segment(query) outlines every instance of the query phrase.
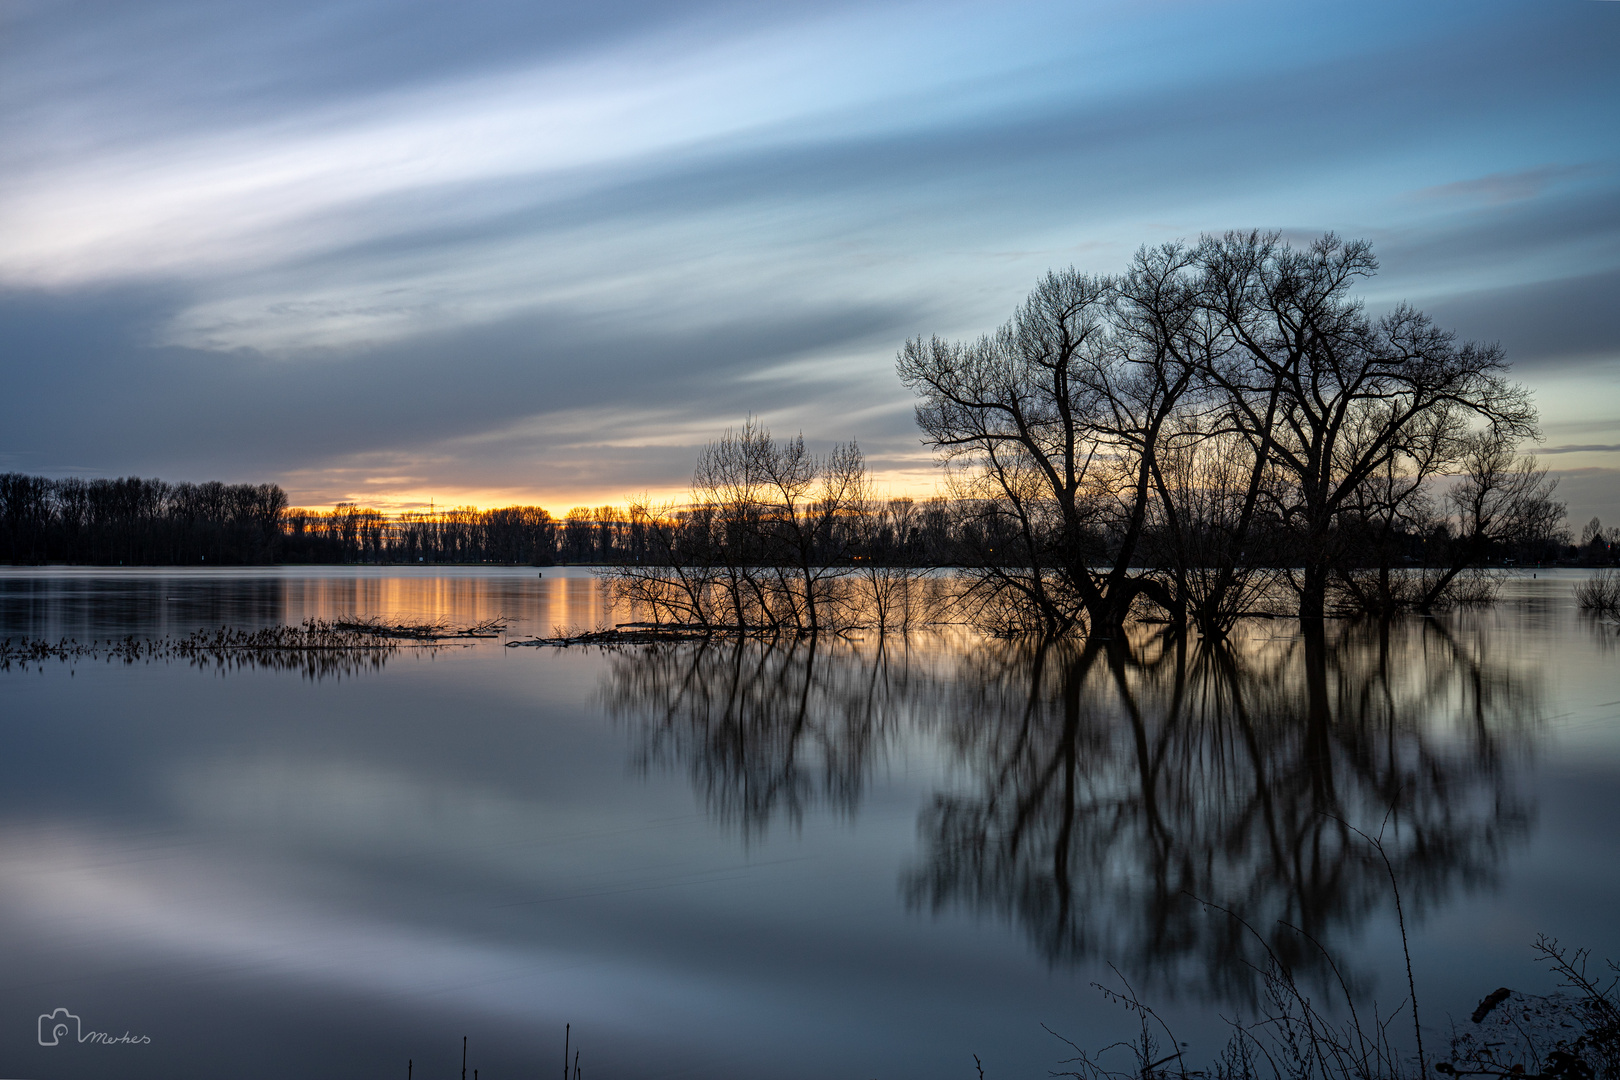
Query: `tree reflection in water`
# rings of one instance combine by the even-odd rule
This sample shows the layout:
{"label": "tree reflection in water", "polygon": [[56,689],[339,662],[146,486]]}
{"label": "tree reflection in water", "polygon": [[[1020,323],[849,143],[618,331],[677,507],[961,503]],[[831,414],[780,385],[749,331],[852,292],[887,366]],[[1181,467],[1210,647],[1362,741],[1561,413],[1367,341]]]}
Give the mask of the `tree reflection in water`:
{"label": "tree reflection in water", "polygon": [[770,643],[751,640],[653,646],[616,655],[606,692],[609,712],[635,722],[639,742],[635,753],[638,766],[685,766],[711,811],[723,822],[740,826],[746,836],[758,835],[777,817],[797,824],[807,807],[820,803],[850,814],[857,808],[869,768],[886,754],[893,736],[914,725],[915,710],[938,693],[924,662],[890,643],[865,650],[841,639],[785,638]]}
{"label": "tree reflection in water", "polygon": [[1219,648],[1152,633],[1100,645],[977,640],[968,648],[927,651],[839,644],[742,642],[649,649],[616,657],[607,692],[611,711],[637,723],[640,761],[684,766],[716,815],[753,835],[778,816],[796,822],[813,802],[853,812],[870,769],[903,733],[933,732],[953,760],[954,776],[921,814],[921,861],[902,875],[902,892],[913,908],[999,914],[1022,927],[1041,954],[1057,963],[1104,959],[1150,984],[1231,1000],[1250,996],[1255,942],[1239,923],[1200,904],[1206,900],[1243,918],[1301,975],[1325,974],[1327,957],[1287,923],[1332,949],[1393,899],[1384,863],[1351,827],[1383,836],[1410,918],[1438,905],[1457,890],[1490,883],[1506,846],[1525,837],[1530,813],[1513,768],[1542,710],[1535,674],[1486,657],[1479,632],[1417,620],[1393,625],[1355,624],[1314,636],[1251,634]]}

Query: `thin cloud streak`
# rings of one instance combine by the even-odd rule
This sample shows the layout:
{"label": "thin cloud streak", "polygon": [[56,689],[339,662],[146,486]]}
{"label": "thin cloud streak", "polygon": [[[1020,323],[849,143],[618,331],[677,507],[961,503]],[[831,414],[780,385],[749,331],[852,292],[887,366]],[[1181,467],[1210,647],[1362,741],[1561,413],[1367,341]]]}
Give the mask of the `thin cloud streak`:
{"label": "thin cloud streak", "polygon": [[[69,285],[134,275],[250,267],[296,250],[354,239],[330,233],[331,218],[348,208],[408,191],[443,190],[473,181],[512,177],[568,193],[570,173],[747,135],[758,147],[813,131],[818,122],[845,134],[941,118],[971,84],[1018,77],[1019,70],[1056,60],[1054,45],[1019,54],[977,51],[976,62],[956,70],[949,61],[970,59],[958,27],[902,10],[797,22],[738,38],[703,41],[679,32],[623,43],[595,54],[321,107],[244,128],[179,133],[85,158],[82,146],[66,157],[32,163],[25,146],[0,199],[0,225],[10,238],[0,265],[0,279],[11,285]],[[901,35],[935,62],[900,76],[890,60]],[[323,227],[308,232],[286,229],[313,218]],[[828,78],[827,57],[838,56],[834,78]],[[1017,97],[1004,87],[995,98]]]}
{"label": "thin cloud streak", "polygon": [[1533,169],[1509,173],[1497,173],[1487,176],[1430,187],[1414,193],[1414,199],[1450,199],[1459,198],[1495,204],[1518,201],[1539,196],[1558,181],[1579,176],[1590,170],[1590,166],[1546,165]]}

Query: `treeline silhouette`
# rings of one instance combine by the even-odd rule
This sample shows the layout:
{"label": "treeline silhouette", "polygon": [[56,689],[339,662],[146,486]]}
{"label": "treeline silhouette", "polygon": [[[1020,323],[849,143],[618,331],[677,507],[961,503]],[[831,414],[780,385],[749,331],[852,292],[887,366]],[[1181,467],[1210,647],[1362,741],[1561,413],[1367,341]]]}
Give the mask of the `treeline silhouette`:
{"label": "treeline silhouette", "polygon": [[[346,502],[326,511],[290,507],[283,489],[273,484],[176,483],[137,477],[83,480],[0,473],[0,562],[12,564],[191,565],[470,563],[517,565],[589,564],[655,568],[652,578],[668,580],[670,568],[699,562],[710,581],[724,574],[745,594],[768,598],[771,578],[785,561],[808,569],[813,586],[860,576],[879,606],[900,605],[913,574],[893,572],[964,566],[982,571],[1029,565],[1014,521],[969,498],[873,498],[858,459],[851,459],[856,475],[848,491],[829,508],[825,494],[798,502],[796,519],[759,490],[743,496],[711,478],[711,486],[686,504],[576,507],[558,519],[542,507],[459,508],[392,514]],[[1473,553],[1481,563],[1609,563],[1620,546],[1590,524],[1578,545],[1565,533],[1504,539]],[[1406,567],[1450,566],[1461,539],[1442,522],[1425,529],[1402,529],[1382,538],[1378,554]],[[1287,552],[1288,534],[1265,522],[1254,529],[1256,552]],[[1150,561],[1171,549],[1171,541],[1150,525],[1141,544]],[[771,450],[768,431],[749,429],[717,442],[716,449],[746,438]],[[778,601],[778,623],[793,624]]]}
{"label": "treeline silhouette", "polygon": [[[11,564],[174,565],[485,563],[514,565],[631,564],[657,561],[664,552],[656,532],[662,526],[629,507],[574,507],[559,519],[537,505],[484,509],[470,506],[424,512],[389,513],[345,502],[325,511],[290,507],[285,492],[275,484],[173,483],[154,478],[58,479],[10,473],[0,475],[0,561]],[[843,565],[853,560],[913,566],[948,566],[965,547],[956,531],[965,520],[970,533],[975,526],[945,500],[882,499],[873,528],[857,527],[851,508],[841,507],[841,519],[812,538],[802,554],[812,561]],[[681,525],[702,516],[702,510],[688,507],[674,511]],[[760,559],[775,558],[775,552],[755,552]]]}
{"label": "treeline silhouette", "polygon": [[1369,245],[1326,235],[1303,249],[1258,232],[1143,248],[1119,276],[1051,272],[1002,328],[975,341],[913,338],[898,353],[898,376],[918,395],[917,422],[947,468],[945,499],[879,499],[854,441],[819,456],[751,421],[706,447],[684,501],[573,509],[559,520],[537,506],[390,514],[348,503],[323,512],[291,508],[275,485],[171,484],[156,480],[56,480],[12,474],[0,478],[0,558],[13,563],[582,563],[619,565],[618,593],[662,621],[715,630],[812,633],[849,627],[855,607],[875,610],[881,628],[919,568],[960,567],[957,614],[993,632],[1110,637],[1142,615],[1222,638],[1244,617],[1290,611],[1309,624],[1326,616],[1424,611],[1493,594],[1490,567],[1574,559],[1597,565],[1614,560],[1617,536],[1593,519],[1574,548],[1548,471],[1518,448],[1537,437],[1535,408],[1496,346],[1462,342],[1405,305],[1374,319],[1351,290],[1378,269]]}
{"label": "treeline silhouette", "polygon": [[135,477],[116,479],[53,479],[12,473],[0,475],[0,557],[12,564],[66,563],[142,565],[245,564],[275,562],[280,556],[281,526],[286,507],[286,493],[272,484],[175,483]]}
{"label": "treeline silhouette", "polygon": [[557,523],[543,507],[521,506],[483,510],[471,506],[431,512],[404,512],[394,515],[344,502],[325,512],[293,508],[283,516],[284,563],[490,563],[510,565],[551,565],[557,561]]}
{"label": "treeline silhouette", "polygon": [[172,483],[157,479],[56,479],[12,473],[0,475],[0,561],[18,565],[61,563],[104,565],[244,565],[286,563],[344,564],[400,562],[550,564],[560,560],[587,562],[624,557],[628,549],[622,513],[575,510],[559,523],[544,508],[519,506],[488,510],[466,507],[428,513],[407,512],[392,515],[346,502],[326,512],[289,507],[286,493],[275,484]]}

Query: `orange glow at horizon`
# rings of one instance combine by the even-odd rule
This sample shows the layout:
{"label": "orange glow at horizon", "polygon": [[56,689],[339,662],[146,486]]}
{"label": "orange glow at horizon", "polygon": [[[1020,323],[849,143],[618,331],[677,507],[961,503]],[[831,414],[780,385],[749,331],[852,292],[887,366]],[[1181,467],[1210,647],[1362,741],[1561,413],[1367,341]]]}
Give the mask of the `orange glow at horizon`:
{"label": "orange glow at horizon", "polygon": [[[646,500],[653,503],[686,503],[690,495],[688,486],[634,490],[580,489],[564,492],[541,489],[457,487],[445,486],[428,489],[410,487],[394,488],[381,485],[369,489],[334,497],[329,490],[317,495],[310,485],[302,490],[309,498],[300,498],[300,488],[287,487],[289,507],[326,513],[342,502],[391,514],[440,511],[469,507],[485,510],[516,506],[539,506],[556,518],[562,518],[571,508],[610,506],[624,508],[633,500]],[[874,493],[881,498],[910,497],[919,501],[942,493],[939,472],[931,467],[927,469],[893,470],[871,474]]]}

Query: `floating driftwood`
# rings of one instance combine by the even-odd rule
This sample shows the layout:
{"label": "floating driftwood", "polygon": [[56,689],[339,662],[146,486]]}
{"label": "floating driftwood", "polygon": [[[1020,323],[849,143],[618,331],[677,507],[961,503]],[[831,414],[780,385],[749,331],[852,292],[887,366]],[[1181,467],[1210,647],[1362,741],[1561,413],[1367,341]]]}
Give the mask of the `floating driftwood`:
{"label": "floating driftwood", "polygon": [[[668,642],[699,641],[717,638],[745,638],[758,639],[807,638],[813,636],[808,630],[787,626],[740,626],[728,624],[628,622],[591,630],[556,627],[553,636],[507,641],[506,647],[567,647],[575,645],[622,646]],[[850,637],[856,631],[877,629],[866,625],[855,625],[825,632],[825,636],[856,640],[864,640]],[[929,627],[946,624],[929,622]]]}
{"label": "floating driftwood", "polygon": [[737,627],[637,622],[615,624],[614,628],[601,628],[587,631],[557,627],[553,636],[510,641],[506,643],[507,647],[569,647],[575,645],[617,646],[672,641],[692,641],[720,635],[737,633]]}
{"label": "floating driftwood", "polygon": [[504,616],[498,616],[471,625],[458,627],[441,620],[422,623],[384,622],[377,618],[365,619],[350,618],[337,620],[330,624],[336,630],[364,635],[375,638],[392,638],[425,641],[432,641],[499,637],[509,626],[512,620]]}

